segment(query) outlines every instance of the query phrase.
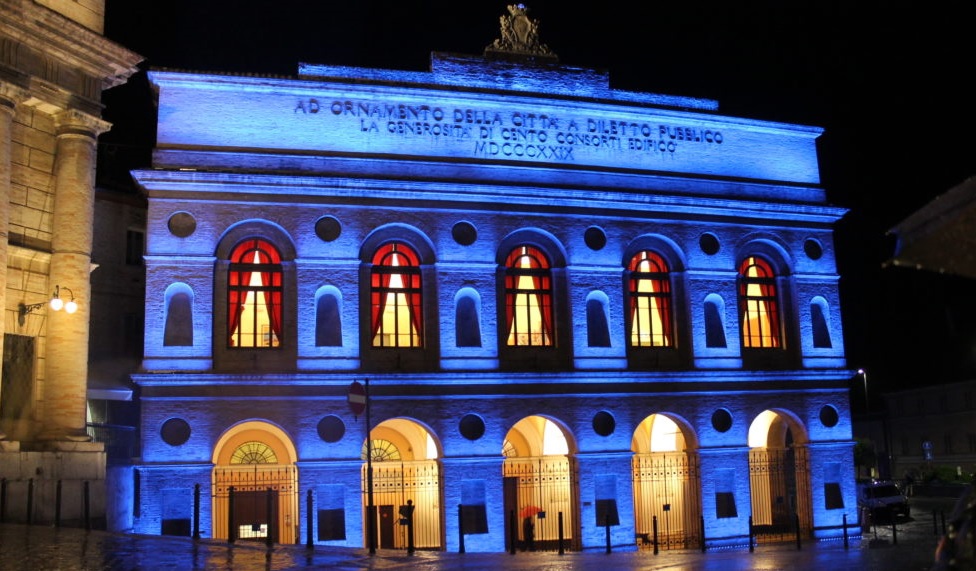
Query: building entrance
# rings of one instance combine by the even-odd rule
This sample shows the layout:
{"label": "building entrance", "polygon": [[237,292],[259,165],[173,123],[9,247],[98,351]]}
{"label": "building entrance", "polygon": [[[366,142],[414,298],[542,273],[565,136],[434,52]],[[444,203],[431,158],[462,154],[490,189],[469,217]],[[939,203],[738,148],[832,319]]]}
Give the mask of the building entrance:
{"label": "building entrance", "polygon": [[562,428],[549,419],[539,416],[523,418],[507,434],[503,446],[504,509],[506,525],[506,549],[511,549],[513,540],[518,550],[558,550],[560,537],[559,520],[563,521],[562,529],[563,549],[580,549],[578,500],[579,494],[578,471],[575,457],[570,454],[569,442]]}
{"label": "building entrance", "polygon": [[633,482],[636,538],[639,549],[653,549],[656,536],[658,549],[685,549],[697,547],[701,544],[701,488],[698,455],[694,448],[694,438],[689,429],[676,423],[672,418],[662,414],[653,414],[642,421],[633,435],[632,448],[635,453],[633,460]]}
{"label": "building entrance", "polygon": [[[413,545],[416,549],[439,550],[444,547],[442,497],[438,448],[431,433],[423,426],[411,420],[399,418],[384,421],[372,429],[370,451],[372,455],[373,481],[373,504],[376,508],[377,547],[385,549],[406,549],[409,545],[409,528],[401,514],[401,508],[413,507],[412,514]],[[368,546],[368,478],[366,460],[367,447],[364,441],[362,449],[362,501],[364,518],[363,533],[364,546]]]}
{"label": "building entrance", "polygon": [[749,461],[751,504],[754,530],[758,542],[786,541],[794,539],[798,531],[802,536],[810,536],[812,524],[809,472],[805,434],[800,424],[784,413],[766,410],[753,421],[749,431]]}
{"label": "building entrance", "polygon": [[221,438],[215,450],[212,478],[212,534],[215,539],[229,539],[233,533],[234,539],[272,541],[276,543],[295,543],[299,536],[298,479],[294,450],[289,439],[279,428],[264,422],[247,422],[231,429]]}

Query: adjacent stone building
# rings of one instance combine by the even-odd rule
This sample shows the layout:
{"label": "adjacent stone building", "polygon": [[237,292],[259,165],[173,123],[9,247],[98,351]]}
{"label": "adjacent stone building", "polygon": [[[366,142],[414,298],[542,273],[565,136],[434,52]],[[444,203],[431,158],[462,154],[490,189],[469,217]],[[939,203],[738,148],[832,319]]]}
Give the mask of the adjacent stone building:
{"label": "adjacent stone building", "polygon": [[828,204],[820,183],[816,144],[821,128],[722,115],[717,101],[612,89],[606,72],[563,65],[543,43],[522,6],[501,18],[502,34],[480,57],[434,53],[428,73],[301,64],[297,77],[241,76],[156,69],[149,75],[158,93],[158,139],[152,168],[132,173],[148,196],[144,370],[134,376],[142,395],[142,459],[134,470],[134,531],[363,547],[372,527],[378,548],[405,548],[435,549],[493,551],[522,547],[583,549],[604,546],[688,548],[746,543],[752,521],[760,541],[790,537],[840,538],[843,519],[855,520],[853,447],[837,273],[831,228],[846,211]]}
{"label": "adjacent stone building", "polygon": [[83,482],[90,484],[91,514],[104,515],[105,452],[101,444],[91,442],[86,427],[89,342],[90,289],[96,138],[111,126],[101,119],[101,92],[126,81],[142,58],[103,38],[104,1],[0,0],[0,190],[4,194],[0,204],[0,267],[6,268],[0,275],[0,307],[4,308],[2,380],[0,384],[0,475],[2,479],[7,521],[53,521],[56,482],[62,480],[66,490],[62,516],[67,519],[79,518]]}

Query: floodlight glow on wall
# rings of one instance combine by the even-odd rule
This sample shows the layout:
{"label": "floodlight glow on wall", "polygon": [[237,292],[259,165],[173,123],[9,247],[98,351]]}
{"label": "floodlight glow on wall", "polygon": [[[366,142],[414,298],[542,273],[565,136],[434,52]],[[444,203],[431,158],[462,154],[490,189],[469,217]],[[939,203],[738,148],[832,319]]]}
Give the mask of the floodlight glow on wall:
{"label": "floodlight glow on wall", "polygon": [[[18,315],[20,325],[24,325],[25,321],[27,315],[47,305],[54,311],[59,311],[63,309],[68,315],[77,312],[78,306],[74,299],[72,290],[66,287],[56,285],[51,298],[48,302],[29,304],[20,303]],[[61,298],[61,294],[62,290],[66,292],[69,297],[67,301]]]}

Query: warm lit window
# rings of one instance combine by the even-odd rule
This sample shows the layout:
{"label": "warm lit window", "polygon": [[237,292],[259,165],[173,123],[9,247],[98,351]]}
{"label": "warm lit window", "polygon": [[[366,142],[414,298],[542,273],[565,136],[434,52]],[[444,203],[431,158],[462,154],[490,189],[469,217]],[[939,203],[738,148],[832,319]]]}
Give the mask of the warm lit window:
{"label": "warm lit window", "polygon": [[228,280],[228,346],[233,347],[279,347],[281,342],[281,312],[283,287],[282,282],[283,275],[279,251],[263,240],[252,239],[241,243],[231,252]]}
{"label": "warm lit window", "polygon": [[761,258],[749,256],[739,266],[739,307],[740,311],[743,347],[754,348],[780,348],[784,346],[780,321],[780,315],[776,285],[776,277],[770,264]]}
{"label": "warm lit window", "polygon": [[505,293],[507,338],[506,342],[508,346],[550,346],[554,345],[552,313],[552,280],[549,261],[542,252],[531,246],[519,246],[511,252],[505,262]]}
{"label": "warm lit window", "polygon": [[668,266],[662,257],[652,251],[642,251],[632,258],[628,268],[630,272],[629,287],[630,344],[634,347],[670,347],[674,345],[672,326],[671,292]]}
{"label": "warm lit window", "polygon": [[372,347],[422,347],[422,296],[420,263],[417,254],[410,248],[401,242],[391,242],[379,248],[373,258],[371,274],[371,319]]}

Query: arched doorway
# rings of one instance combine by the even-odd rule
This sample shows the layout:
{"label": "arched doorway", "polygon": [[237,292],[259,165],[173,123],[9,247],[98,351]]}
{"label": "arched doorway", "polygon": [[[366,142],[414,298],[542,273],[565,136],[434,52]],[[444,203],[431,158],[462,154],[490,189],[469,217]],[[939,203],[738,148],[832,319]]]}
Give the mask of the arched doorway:
{"label": "arched doorway", "polygon": [[633,477],[635,529],[639,549],[648,549],[654,547],[655,527],[657,531],[657,546],[662,549],[685,549],[699,546],[701,541],[701,488],[697,444],[689,427],[664,414],[651,414],[639,424],[632,437],[633,463]]}
{"label": "arched doorway", "polygon": [[[372,429],[369,447],[371,453],[373,474],[373,504],[376,508],[377,547],[385,549],[406,549],[409,545],[408,526],[401,524],[401,508],[413,505],[413,544],[416,549],[439,550],[444,546],[444,516],[440,475],[439,447],[432,434],[426,427],[415,421],[403,418],[385,420]],[[361,453],[363,463],[362,472],[364,545],[368,546],[368,500],[367,445],[364,440]]]}
{"label": "arched doorway", "polygon": [[267,541],[269,538],[276,543],[295,543],[298,536],[298,476],[295,464],[297,457],[293,443],[286,433],[277,426],[261,421],[248,421],[235,426],[223,434],[214,449],[212,480],[212,536],[217,539],[228,539],[232,532],[234,539]]}
{"label": "arched doorway", "polygon": [[809,536],[812,524],[809,469],[806,443],[807,437],[805,430],[799,421],[784,411],[766,410],[759,414],[750,425],[748,440],[752,518],[757,541],[782,541],[792,539],[798,531],[803,535]]}
{"label": "arched doorway", "polygon": [[507,434],[503,446],[504,505],[506,526],[506,548],[511,550],[513,538],[517,547],[526,550],[557,550],[559,546],[559,517],[562,513],[564,548],[580,550],[578,496],[578,472],[573,447],[565,429],[550,419],[539,416],[530,416],[518,421]]}

